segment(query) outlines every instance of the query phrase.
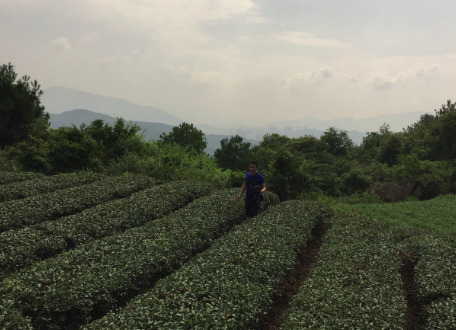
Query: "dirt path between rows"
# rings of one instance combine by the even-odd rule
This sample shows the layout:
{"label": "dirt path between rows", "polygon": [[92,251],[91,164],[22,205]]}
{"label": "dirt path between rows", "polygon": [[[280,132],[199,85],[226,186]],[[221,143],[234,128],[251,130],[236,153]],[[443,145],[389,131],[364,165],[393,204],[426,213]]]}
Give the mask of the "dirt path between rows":
{"label": "dirt path between rows", "polygon": [[282,286],[283,288],[278,295],[273,297],[273,303],[267,314],[263,316],[260,320],[252,329],[265,330],[279,330],[281,327],[287,314],[292,299],[299,291],[306,278],[310,271],[312,265],[316,262],[318,253],[323,242],[323,236],[328,226],[327,220],[325,220],[319,222],[313,229],[310,236],[313,237],[306,242],[306,247],[298,256],[298,265],[286,281]]}
{"label": "dirt path between rows", "polygon": [[415,270],[415,266],[417,262],[409,253],[400,252],[398,257],[402,260],[402,265],[399,270],[401,275],[404,293],[407,305],[405,320],[404,325],[404,330],[414,330],[422,328],[426,320],[423,311],[423,305],[418,290],[414,281]]}

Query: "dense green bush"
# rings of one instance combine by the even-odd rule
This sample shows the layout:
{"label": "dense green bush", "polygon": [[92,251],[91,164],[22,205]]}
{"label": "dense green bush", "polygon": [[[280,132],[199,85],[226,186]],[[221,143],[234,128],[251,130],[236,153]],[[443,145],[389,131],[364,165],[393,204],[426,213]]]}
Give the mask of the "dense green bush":
{"label": "dense green bush", "polygon": [[297,263],[297,251],[305,248],[307,239],[311,238],[311,231],[320,220],[330,214],[328,209],[315,202],[290,201],[274,207],[241,225],[224,237],[220,239],[208,250],[200,254],[175,273],[162,280],[149,292],[135,298],[124,308],[117,313],[111,313],[83,329],[138,329],[142,328],[165,329],[248,329],[270,307],[272,296],[278,292],[280,285]]}
{"label": "dense green bush", "polygon": [[114,161],[108,165],[102,173],[108,175],[121,175],[124,173],[135,173],[151,177],[166,182],[170,181],[185,180],[199,181],[209,183],[218,188],[227,188],[236,186],[237,178],[233,175],[231,170],[223,170],[217,166],[217,162],[204,153],[195,154],[191,152],[186,148],[182,148],[175,144],[161,144],[157,142],[150,142],[143,154],[128,153],[116,162]]}
{"label": "dense green bush", "polygon": [[76,187],[94,182],[106,178],[102,175],[93,173],[83,172],[81,173],[75,173],[52,176],[50,176],[38,179],[4,185],[0,186],[0,202],[25,198],[36,195],[48,193],[59,190]]}
{"label": "dense green bush", "polygon": [[[130,295],[148,287],[155,278],[179,267],[196,253],[209,246],[221,235],[234,225],[241,222],[245,219],[243,203],[236,203],[238,188],[214,193],[196,200],[165,218],[150,222],[143,226],[127,230],[123,233],[91,242],[20,271],[6,278],[0,286],[0,292],[14,301],[18,310],[23,311],[25,315],[33,315],[34,326],[49,329],[58,329],[87,321],[93,314],[104,313],[115,307],[117,303]],[[272,194],[266,194],[262,204],[263,208],[279,200]]]}
{"label": "dense green bush", "polygon": [[398,270],[401,265],[396,246],[397,241],[396,230],[390,226],[380,221],[373,221],[365,217],[343,215],[332,218],[332,227],[326,233],[318,255],[318,259],[297,295],[293,298],[289,312],[282,328],[286,330],[309,329],[403,329],[406,307],[401,278]]}
{"label": "dense green bush", "polygon": [[101,161],[98,157],[98,145],[96,140],[94,139],[82,129],[73,126],[71,127],[62,127],[52,132],[49,137],[47,143],[49,147],[49,158],[54,172],[68,172],[77,171],[85,169],[89,169],[96,170],[102,167]]}
{"label": "dense green bush", "polygon": [[150,178],[130,176],[109,178],[83,186],[63,190],[18,200],[8,201],[1,204],[0,213],[0,233],[10,230],[21,228],[50,220],[54,220],[61,217],[77,213],[85,209],[110,200],[129,196],[133,193],[154,185],[154,181]]}
{"label": "dense green bush", "polygon": [[340,179],[340,190],[346,194],[361,193],[367,191],[370,186],[371,186],[373,182],[371,177],[363,172],[360,168],[354,168],[349,171],[343,174]]}
{"label": "dense green bush", "polygon": [[42,178],[44,178],[43,174],[28,172],[1,172],[0,170],[0,185],[8,184],[17,182],[21,182],[31,180]]}
{"label": "dense green bush", "polygon": [[150,188],[134,194],[124,199],[115,200],[92,207],[74,215],[17,230],[8,231],[0,234],[0,279],[20,269],[30,265],[40,260],[46,259],[85,243],[108,236],[116,235],[129,228],[140,226],[149,221],[160,218],[184,206],[193,200],[211,192],[212,188],[208,184],[193,182],[174,182]]}

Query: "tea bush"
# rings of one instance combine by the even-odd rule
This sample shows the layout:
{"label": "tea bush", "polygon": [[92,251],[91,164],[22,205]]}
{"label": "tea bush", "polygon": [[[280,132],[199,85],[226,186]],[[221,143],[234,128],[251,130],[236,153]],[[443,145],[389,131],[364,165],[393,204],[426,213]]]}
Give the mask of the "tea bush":
{"label": "tea bush", "polygon": [[415,269],[414,280],[424,307],[424,312],[428,319],[425,329],[452,329],[456,327],[456,239],[455,235],[443,235],[423,233],[403,241],[400,245],[400,249],[416,258],[417,262]]}
{"label": "tea bush", "polygon": [[364,217],[343,215],[332,218],[332,227],[326,233],[318,255],[318,259],[299,292],[292,300],[290,309],[282,329],[288,330],[306,329],[403,329],[406,306],[399,269],[401,265],[396,247],[397,239],[391,226],[378,221],[373,221]]}
{"label": "tea bush", "polygon": [[[118,302],[150,285],[157,276],[162,276],[179,267],[196,253],[209,246],[221,235],[231,227],[245,219],[243,203],[236,203],[236,198],[239,188],[216,192],[196,200],[165,218],[149,222],[143,226],[127,230],[121,234],[100,239],[41,262],[37,263],[6,278],[0,285],[0,293],[14,301],[16,310],[23,311],[25,315],[32,315],[34,326],[39,328],[58,329],[74,326],[88,321],[92,315],[103,314],[114,308]],[[278,197],[268,192],[262,204],[263,208],[278,201]]]}
{"label": "tea bush", "polygon": [[32,180],[1,185],[0,188],[0,202],[25,198],[36,195],[48,193],[64,189],[72,188],[87,184],[100,180],[105,177],[99,174],[84,172],[79,173],[65,174],[60,175],[49,176]]}
{"label": "tea bush", "polygon": [[0,279],[17,270],[32,264],[37,261],[54,256],[64,251],[103,237],[119,234],[126,229],[139,226],[149,221],[160,218],[169,213],[184,206],[195,199],[210,193],[212,189],[208,184],[194,182],[175,182],[153,187],[134,194],[126,198],[107,202],[85,210],[79,213],[53,221],[49,221],[22,229],[5,232],[0,235]]}
{"label": "tea bush", "polygon": [[219,240],[209,249],[200,254],[175,273],[160,281],[150,292],[136,297],[126,307],[115,313],[110,313],[105,317],[85,327],[84,330],[105,329],[247,329],[271,306],[271,298],[277,291],[281,283],[296,265],[298,250],[305,248],[306,240],[310,238],[312,228],[324,217],[329,215],[329,211],[320,204],[314,202],[290,201],[274,207],[241,225]]}
{"label": "tea bush", "polygon": [[0,185],[12,183],[16,182],[20,182],[30,180],[46,177],[42,174],[29,172],[5,172],[1,171],[0,174]]}
{"label": "tea bush", "polygon": [[455,219],[456,209],[456,195],[449,195],[438,196],[437,198],[425,201],[412,201],[397,203],[371,204],[362,204],[352,205],[353,209],[372,218],[376,219],[396,225],[405,226],[409,226],[421,229],[436,231],[447,233],[452,233],[456,232],[456,223]]}
{"label": "tea bush", "polygon": [[456,299],[447,298],[443,298],[436,301],[431,302],[426,308],[427,324],[426,322],[425,329],[428,330],[439,330],[456,329]]}
{"label": "tea bush", "polygon": [[133,193],[154,185],[154,180],[143,177],[126,176],[122,177],[110,178],[82,186],[31,197],[24,199],[5,202],[1,204],[0,213],[0,233],[10,230],[21,228],[46,221],[50,220],[54,220],[63,216],[74,214],[88,208],[107,201],[128,196]]}

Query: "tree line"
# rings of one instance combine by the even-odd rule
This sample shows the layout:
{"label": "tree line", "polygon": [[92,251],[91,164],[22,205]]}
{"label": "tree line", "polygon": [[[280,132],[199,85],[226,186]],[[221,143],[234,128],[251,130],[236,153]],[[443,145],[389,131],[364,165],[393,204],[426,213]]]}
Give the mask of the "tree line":
{"label": "tree line", "polygon": [[449,100],[432,114],[425,114],[416,122],[399,132],[392,132],[387,124],[382,125],[377,132],[368,132],[359,146],[354,144],[345,131],[332,127],[328,128],[320,138],[308,135],[297,138],[276,134],[266,134],[258,145],[252,145],[237,135],[223,140],[212,157],[204,152],[207,145],[204,133],[192,124],[184,123],[176,127],[168,134],[161,134],[159,141],[145,141],[140,127],[119,118],[111,125],[98,119],[87,125],[50,129],[49,116],[40,102],[42,92],[38,83],[25,75],[19,80],[12,64],[0,66],[0,170],[17,170],[38,172],[49,174],[87,170],[113,175],[137,173],[168,181],[185,179],[210,182],[221,187],[241,186],[249,161],[255,158],[260,164],[260,172],[265,176],[269,188],[277,193],[282,200],[297,198],[322,200],[348,198],[354,201],[375,202],[390,202],[414,199],[429,199],[438,195],[456,192],[456,104]]}

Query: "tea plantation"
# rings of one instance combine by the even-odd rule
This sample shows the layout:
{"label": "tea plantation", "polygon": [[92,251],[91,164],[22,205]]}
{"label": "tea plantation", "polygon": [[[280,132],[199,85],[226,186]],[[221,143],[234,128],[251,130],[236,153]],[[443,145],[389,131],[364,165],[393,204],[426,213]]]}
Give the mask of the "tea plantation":
{"label": "tea plantation", "polygon": [[456,196],[448,195],[424,202],[408,202],[392,204],[336,205],[332,208],[317,202],[294,200],[281,203],[273,192],[265,192],[259,216],[251,219],[246,218],[243,204],[235,201],[240,188],[218,190],[205,183],[186,181],[164,183],[140,176],[109,177],[88,173],[47,176],[19,173],[0,172],[0,329],[252,329],[456,329]]}

